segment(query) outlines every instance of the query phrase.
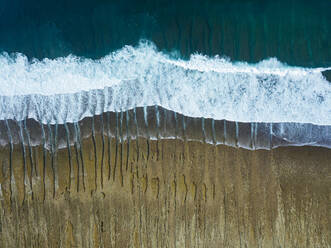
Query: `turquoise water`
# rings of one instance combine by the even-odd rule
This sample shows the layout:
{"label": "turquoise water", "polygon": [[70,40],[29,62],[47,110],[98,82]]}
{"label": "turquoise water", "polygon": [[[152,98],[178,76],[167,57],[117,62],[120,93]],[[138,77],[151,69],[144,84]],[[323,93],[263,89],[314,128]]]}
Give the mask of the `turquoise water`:
{"label": "turquoise water", "polygon": [[308,0],[251,0],[159,1],[136,1],[76,0],[70,1],[60,0],[56,1],[22,0],[0,0],[0,51],[13,52],[20,52],[31,58],[52,58],[64,56],[70,54],[93,58],[99,58],[126,45],[136,45],[142,38],[154,42],[160,50],[164,50],[168,52],[177,51],[183,57],[188,58],[190,54],[197,52],[207,55],[225,55],[236,61],[258,62],[269,57],[276,57],[281,61],[293,65],[313,67],[322,66],[327,67],[331,65],[331,1],[327,0],[312,1]]}

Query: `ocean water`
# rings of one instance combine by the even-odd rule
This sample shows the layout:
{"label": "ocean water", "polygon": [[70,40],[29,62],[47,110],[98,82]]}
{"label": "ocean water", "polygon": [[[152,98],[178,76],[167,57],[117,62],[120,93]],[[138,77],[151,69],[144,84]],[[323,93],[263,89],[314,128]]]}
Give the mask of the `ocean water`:
{"label": "ocean water", "polygon": [[31,118],[43,124],[54,124],[77,123],[85,118],[109,112],[123,112],[140,107],[157,106],[191,118],[211,119],[217,121],[224,120],[243,123],[268,123],[280,127],[269,131],[279,139],[290,140],[290,145],[314,145],[331,147],[331,86],[329,74],[331,70],[331,24],[331,1],[241,1],[109,1],[8,1],[0,0],[0,121],[13,120],[20,122]]}

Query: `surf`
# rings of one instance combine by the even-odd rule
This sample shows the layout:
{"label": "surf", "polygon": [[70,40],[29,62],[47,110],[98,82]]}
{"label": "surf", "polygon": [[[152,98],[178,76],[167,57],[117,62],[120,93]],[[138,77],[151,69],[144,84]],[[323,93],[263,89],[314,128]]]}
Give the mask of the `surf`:
{"label": "surf", "polygon": [[84,118],[110,111],[123,111],[137,107],[152,106],[157,105],[190,117],[199,117],[242,122],[284,122],[307,123],[319,125],[331,125],[331,85],[321,73],[331,68],[308,68],[289,66],[272,57],[255,64],[244,62],[234,62],[223,56],[208,57],[200,54],[193,54],[188,61],[160,51],[150,42],[143,41],[137,46],[126,46],[98,60],[79,57],[72,55],[55,59],[29,60],[22,54],[1,54],[0,59],[0,87],[1,120],[12,119],[19,121],[29,118],[33,118],[45,124],[76,122]]}

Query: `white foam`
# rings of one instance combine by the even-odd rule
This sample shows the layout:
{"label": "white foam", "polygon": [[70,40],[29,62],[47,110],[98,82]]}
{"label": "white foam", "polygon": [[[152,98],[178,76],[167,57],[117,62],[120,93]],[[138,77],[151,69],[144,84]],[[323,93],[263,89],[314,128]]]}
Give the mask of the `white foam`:
{"label": "white foam", "polygon": [[0,55],[0,119],[12,119],[21,120],[27,117],[36,119],[45,123],[76,122],[87,116],[109,111],[127,110],[136,107],[156,105],[193,117],[201,117],[246,122],[286,122],[309,123],[320,125],[331,125],[331,85],[323,76],[321,72],[330,68],[312,68],[292,67],[280,62],[275,58],[270,58],[255,64],[249,64],[245,62],[232,62],[225,58],[217,56],[213,58],[197,54],[192,55],[189,60],[177,59],[158,51],[150,42],[141,42],[137,47],[127,46],[99,60],[86,59],[72,56],[54,59],[34,60],[30,61],[22,54],[11,55],[5,54]]}

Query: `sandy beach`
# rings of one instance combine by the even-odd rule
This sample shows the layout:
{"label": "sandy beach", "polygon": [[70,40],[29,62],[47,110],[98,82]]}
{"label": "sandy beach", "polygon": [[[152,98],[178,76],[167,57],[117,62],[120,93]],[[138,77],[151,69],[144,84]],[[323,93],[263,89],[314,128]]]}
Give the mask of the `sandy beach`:
{"label": "sandy beach", "polygon": [[117,139],[111,138],[109,147],[107,136],[96,135],[82,139],[82,149],[71,146],[69,154],[68,149],[59,149],[53,154],[39,146],[31,148],[32,156],[25,150],[25,164],[23,160],[21,145],[14,145],[11,153],[9,145],[1,148],[0,155],[2,170],[0,170],[1,200],[0,245],[5,247],[194,247],[327,247],[331,240],[330,224],[331,154],[329,149],[313,147],[284,147],[271,150],[262,150],[252,151],[220,145],[214,145],[196,141],[170,140],[151,140],[143,138],[121,142]]}

